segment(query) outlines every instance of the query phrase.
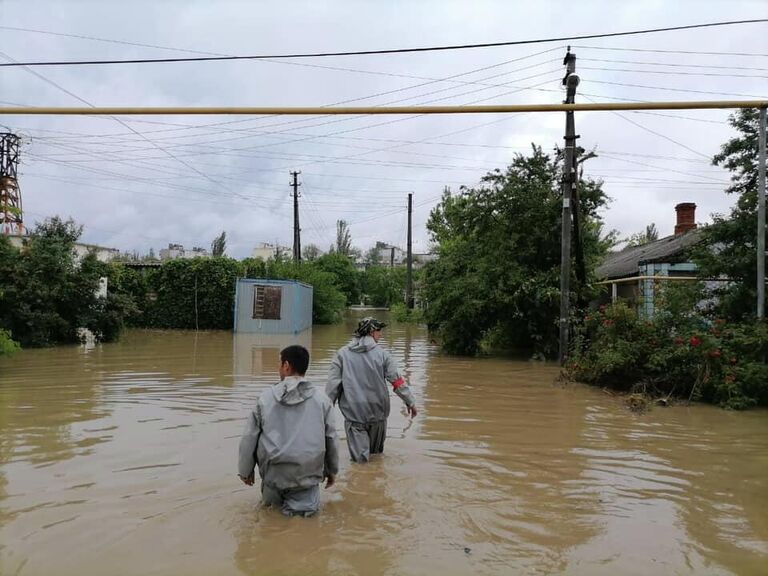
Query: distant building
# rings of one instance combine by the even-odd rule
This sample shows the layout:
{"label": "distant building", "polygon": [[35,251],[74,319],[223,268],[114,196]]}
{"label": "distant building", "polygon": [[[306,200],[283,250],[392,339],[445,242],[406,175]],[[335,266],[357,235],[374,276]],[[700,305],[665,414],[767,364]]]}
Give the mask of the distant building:
{"label": "distant building", "polygon": [[687,278],[696,276],[697,265],[690,258],[690,249],[701,240],[701,232],[695,222],[695,213],[696,205],[692,203],[681,203],[676,206],[677,218],[674,234],[642,245],[627,247],[620,251],[610,253],[596,270],[597,277],[611,289],[611,300],[625,299],[637,304],[641,313],[650,316],[654,313],[654,296],[661,282],[671,278]]}
{"label": "distant building", "polygon": [[[81,260],[90,253],[94,253],[99,261],[104,262],[108,262],[117,257],[120,253],[118,249],[100,246],[99,245],[76,242],[74,248],[77,261]],[[8,235],[11,244],[19,249],[23,247],[28,238],[27,236],[17,235]]]}
{"label": "distant building", "polygon": [[162,249],[159,251],[160,260],[185,259],[200,257],[210,257],[210,253],[207,249],[199,247],[195,247],[190,250],[186,249],[180,244],[169,243],[168,248]]}
{"label": "distant building", "polygon": [[429,253],[413,253],[413,267],[418,269],[422,267],[426,264],[433,261],[437,260],[438,257],[437,254]]}
{"label": "distant building", "polygon": [[377,242],[375,247],[378,253],[379,260],[379,264],[385,266],[405,266],[406,264],[407,253],[398,247],[382,242]]}
{"label": "distant building", "polygon": [[264,242],[260,242],[256,246],[252,251],[251,258],[259,258],[266,261],[279,255],[292,255],[292,248]]}

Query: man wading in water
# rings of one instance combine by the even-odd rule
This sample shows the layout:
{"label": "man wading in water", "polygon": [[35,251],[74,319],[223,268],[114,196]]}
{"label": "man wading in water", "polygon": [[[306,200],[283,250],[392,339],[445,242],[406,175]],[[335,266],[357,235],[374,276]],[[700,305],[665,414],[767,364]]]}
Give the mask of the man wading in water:
{"label": "man wading in water", "polygon": [[262,498],[266,506],[277,505],[286,516],[311,516],[318,510],[320,495],[319,484],[327,478],[326,488],[333,486],[338,469],[338,458],[335,425],[332,410],[332,404],[324,393],[316,388],[304,378],[309,362],[309,353],[304,347],[293,345],[280,351],[280,382],[264,391],[259,398],[256,408],[251,412],[239,447],[239,478],[249,486],[254,484],[254,469],[257,464],[262,481]]}
{"label": "man wading in water", "polygon": [[411,417],[418,415],[413,394],[398,371],[397,364],[388,351],[378,345],[382,329],[387,325],[369,316],[360,321],[353,340],[338,351],[331,365],[326,392],[333,403],[337,402],[345,419],[345,427],[350,454],[353,461],[363,463],[368,461],[371,454],[382,453],[386,437],[387,421],[390,411],[388,383],[405,403]]}

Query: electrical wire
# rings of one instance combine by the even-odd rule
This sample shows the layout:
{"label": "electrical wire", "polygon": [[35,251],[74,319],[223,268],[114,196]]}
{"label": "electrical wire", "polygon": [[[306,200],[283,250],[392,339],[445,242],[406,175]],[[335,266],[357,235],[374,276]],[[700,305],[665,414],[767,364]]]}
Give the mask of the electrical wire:
{"label": "electrical wire", "polygon": [[764,99],[766,97],[762,95],[755,95],[739,93],[722,92],[675,88],[656,86],[652,86],[633,84],[603,81],[589,79],[584,81],[586,81],[597,84],[610,85],[635,88],[659,90],[686,93],[692,93],[712,95],[721,95],[760,99]]}
{"label": "electrical wire", "polygon": [[676,71],[660,70],[643,70],[633,69],[611,68],[600,67],[580,66],[580,70],[589,70],[611,72],[616,72],[642,74],[672,75],[677,76],[693,76],[714,77],[737,78],[751,78],[766,79],[768,76],[760,75],[738,74],[730,74],[703,72]]}
{"label": "electrical wire", "polygon": [[626,36],[727,26],[768,22],[768,19],[752,19],[748,20],[725,21],[679,26],[655,28],[617,32],[544,38],[498,42],[407,48],[353,51],[249,55],[245,56],[207,56],[175,58],[115,59],[55,61],[36,61],[0,64],[1,67],[24,66],[52,66],[132,64],[194,62],[246,60],[333,57],[340,56],[378,55],[459,50],[510,46]]}
{"label": "electrical wire", "polygon": [[737,70],[768,72],[768,68],[763,68],[725,65],[725,66],[684,63],[676,63],[654,62],[628,60],[606,59],[589,58],[579,57],[579,62],[590,62],[613,63],[623,64],[646,65],[654,66],[675,67],[710,69]]}
{"label": "electrical wire", "polygon": [[700,51],[680,50],[658,49],[647,49],[619,47],[587,46],[583,45],[576,45],[571,48],[578,49],[605,50],[610,51],[623,51],[632,52],[655,53],[698,55],[731,56],[756,57],[768,57],[768,53],[755,53],[733,52]]}
{"label": "electrical wire", "polygon": [[[110,116],[110,118],[135,134],[150,144],[155,148],[212,183],[221,187],[221,184],[193,166],[176,157],[170,152],[151,140],[116,116]],[[39,73],[27,66],[22,65],[21,68],[39,79],[89,107],[94,108],[95,105]],[[0,56],[11,62],[16,62],[13,58],[1,51]]]}

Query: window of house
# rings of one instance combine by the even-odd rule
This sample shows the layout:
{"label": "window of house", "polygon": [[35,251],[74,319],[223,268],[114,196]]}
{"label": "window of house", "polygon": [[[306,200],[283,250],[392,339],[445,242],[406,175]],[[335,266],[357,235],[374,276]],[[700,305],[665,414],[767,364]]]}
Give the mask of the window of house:
{"label": "window of house", "polygon": [[281,316],[282,287],[278,286],[274,286],[254,285],[253,312],[252,319],[280,320]]}

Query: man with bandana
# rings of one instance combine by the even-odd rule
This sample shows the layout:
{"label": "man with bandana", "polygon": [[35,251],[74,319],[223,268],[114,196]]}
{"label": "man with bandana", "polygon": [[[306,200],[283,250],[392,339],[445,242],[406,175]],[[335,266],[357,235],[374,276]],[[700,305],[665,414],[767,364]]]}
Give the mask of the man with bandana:
{"label": "man with bandana", "polygon": [[417,411],[412,392],[400,374],[396,362],[388,351],[378,344],[382,329],[387,325],[370,316],[360,321],[352,341],[338,351],[331,364],[326,390],[327,395],[333,403],[338,403],[345,420],[345,427],[351,459],[355,462],[367,463],[371,455],[383,452],[387,428],[387,419],[390,413],[389,384],[404,402],[411,417],[416,417]]}

